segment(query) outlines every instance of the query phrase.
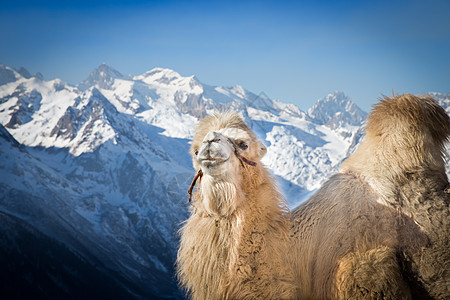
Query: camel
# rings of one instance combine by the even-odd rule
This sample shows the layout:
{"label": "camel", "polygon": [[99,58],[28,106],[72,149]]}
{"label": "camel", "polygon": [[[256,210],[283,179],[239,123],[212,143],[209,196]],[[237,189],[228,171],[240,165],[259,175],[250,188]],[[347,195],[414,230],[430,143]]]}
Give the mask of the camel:
{"label": "camel", "polygon": [[367,121],[365,138],[354,154],[341,164],[341,172],[332,176],[308,201],[293,211],[293,254],[291,263],[294,267],[294,280],[298,288],[296,297],[302,299],[450,299],[450,215],[449,210],[450,198],[444,160],[444,145],[450,133],[450,120],[444,110],[431,98],[426,96],[420,97],[407,94],[383,99],[374,108]]}
{"label": "camel", "polygon": [[[233,113],[216,114],[205,118],[198,124],[191,149],[194,168],[198,171],[189,191],[192,195],[191,215],[180,230],[181,237],[177,260],[177,274],[180,284],[193,299],[450,299],[450,288],[449,185],[444,166],[444,144],[450,133],[450,121],[444,110],[431,98],[403,95],[385,99],[375,106],[368,119],[365,139],[354,154],[341,164],[341,172],[333,176],[306,202],[290,213],[270,173],[260,162],[267,150],[239,116]],[[196,192],[192,193],[196,180],[198,184]]]}
{"label": "camel", "polygon": [[198,189],[192,195],[190,216],[181,229],[181,237],[177,260],[177,273],[180,282],[192,299],[289,299],[294,298],[292,280],[293,276],[285,261],[289,243],[291,224],[287,206],[270,173],[260,162],[266,151],[266,147],[262,144],[239,116],[230,112],[226,112],[207,117],[199,122],[191,147],[194,168],[199,170],[193,184],[198,180]]}

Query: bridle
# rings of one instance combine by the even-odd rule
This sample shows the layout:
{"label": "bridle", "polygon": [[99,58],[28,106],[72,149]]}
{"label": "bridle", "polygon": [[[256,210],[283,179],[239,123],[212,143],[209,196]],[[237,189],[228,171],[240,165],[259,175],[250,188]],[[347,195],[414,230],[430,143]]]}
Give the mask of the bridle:
{"label": "bridle", "polygon": [[[246,158],[238,152],[237,146],[236,146],[234,142],[233,142],[228,137],[228,142],[231,144],[234,149],[234,152],[243,166],[244,166],[244,163],[254,167],[258,164],[257,163]],[[187,201],[191,202],[192,194],[192,192],[195,186],[197,180],[203,176],[203,172],[202,172],[201,168],[199,168],[187,192],[189,195],[189,200]]]}
{"label": "bridle", "polygon": [[189,194],[189,198],[188,201],[191,202],[192,194],[192,192],[197,180],[203,176],[203,173],[201,169],[198,169],[198,170],[189,188],[187,192]]}

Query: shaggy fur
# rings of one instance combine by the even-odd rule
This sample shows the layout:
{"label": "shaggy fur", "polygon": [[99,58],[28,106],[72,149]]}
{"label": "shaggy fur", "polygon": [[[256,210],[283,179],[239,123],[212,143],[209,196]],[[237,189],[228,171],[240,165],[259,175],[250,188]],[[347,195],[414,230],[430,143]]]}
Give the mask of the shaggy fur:
{"label": "shaggy fur", "polygon": [[446,190],[449,184],[445,172],[444,155],[444,145],[450,133],[450,121],[444,110],[431,98],[404,95],[385,99],[375,106],[368,119],[365,139],[354,154],[341,165],[342,172],[335,175],[308,201],[293,212],[293,246],[290,264],[294,266],[294,280],[298,287],[296,297],[303,299],[450,299],[450,215],[449,211],[450,197]]}
{"label": "shaggy fur", "polygon": [[[266,149],[239,117],[229,113],[208,117],[199,123],[191,150],[195,169],[202,168],[204,174],[194,195],[190,218],[183,225],[177,263],[179,281],[193,299],[450,299],[450,221],[448,183],[444,162],[444,145],[450,133],[450,121],[444,110],[431,98],[404,95],[385,99],[375,106],[368,120],[365,139],[354,154],[342,164],[342,171],[331,178],[310,200],[299,207],[290,216],[269,172],[259,162]],[[235,155],[226,138],[231,138],[236,145],[241,137],[250,145],[242,154],[258,163],[256,167],[245,165]],[[209,156],[208,147],[224,163],[207,170],[208,163],[199,164],[200,156]]]}
{"label": "shaggy fur", "polygon": [[265,147],[256,138],[240,117],[231,113],[224,113],[204,118],[198,125],[191,149],[195,169],[204,168],[198,161],[198,151],[216,142],[216,153],[225,157],[230,150],[225,142],[219,145],[222,135],[216,132],[226,133],[237,145],[240,141],[236,136],[245,136],[248,148],[240,154],[257,163],[256,167],[242,163],[233,153],[225,163],[224,172],[204,170],[193,199],[190,216],[181,229],[181,239],[177,262],[177,268],[179,281],[193,299],[289,299],[293,298],[292,275],[285,261],[290,231],[290,220],[285,203],[268,171],[259,161],[265,153]]}

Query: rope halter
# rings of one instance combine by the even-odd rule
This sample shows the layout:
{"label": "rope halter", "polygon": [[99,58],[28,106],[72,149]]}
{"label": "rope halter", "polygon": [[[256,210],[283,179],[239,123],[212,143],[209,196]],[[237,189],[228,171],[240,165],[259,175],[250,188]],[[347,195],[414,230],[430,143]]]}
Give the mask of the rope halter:
{"label": "rope halter", "polygon": [[[227,141],[231,144],[234,149],[235,154],[238,158],[242,165],[245,163],[251,166],[256,167],[257,163],[246,158],[238,152],[238,149],[234,143],[228,137]],[[203,171],[199,168],[187,192],[189,196],[189,200],[187,201],[191,202],[193,190],[197,181],[197,180],[203,176]]]}

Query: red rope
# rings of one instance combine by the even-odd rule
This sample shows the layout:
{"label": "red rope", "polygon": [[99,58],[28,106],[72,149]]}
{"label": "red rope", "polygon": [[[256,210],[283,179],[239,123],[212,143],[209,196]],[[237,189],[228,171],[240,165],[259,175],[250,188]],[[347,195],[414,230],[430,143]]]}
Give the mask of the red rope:
{"label": "red rope", "polygon": [[237,152],[236,148],[235,150],[235,153],[241,161],[245,162],[246,163],[251,166],[256,166],[257,164],[256,162],[249,160]]}
{"label": "red rope", "polygon": [[189,202],[191,202],[192,194],[192,192],[198,178],[202,177],[203,173],[201,169],[199,169],[196,174],[189,188],[187,193],[189,194]]}

